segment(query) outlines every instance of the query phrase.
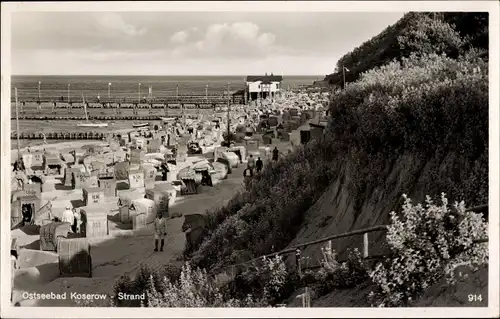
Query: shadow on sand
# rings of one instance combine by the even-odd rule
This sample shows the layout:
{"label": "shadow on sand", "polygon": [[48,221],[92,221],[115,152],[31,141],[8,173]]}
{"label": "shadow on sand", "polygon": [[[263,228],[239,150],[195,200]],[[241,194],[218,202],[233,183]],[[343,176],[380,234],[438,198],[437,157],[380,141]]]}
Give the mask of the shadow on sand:
{"label": "shadow on sand", "polygon": [[130,189],[129,183],[126,181],[117,181],[116,184],[116,188],[118,191],[122,190],[126,190]]}
{"label": "shadow on sand", "polygon": [[73,189],[72,186],[64,186],[64,177],[62,178],[56,178],[62,183],[58,183],[54,185],[55,190],[69,191]]}
{"label": "shadow on sand", "polygon": [[73,199],[75,200],[70,200],[71,203],[73,208],[78,208],[83,207],[85,206],[85,202],[84,204],[83,200],[79,199]]}

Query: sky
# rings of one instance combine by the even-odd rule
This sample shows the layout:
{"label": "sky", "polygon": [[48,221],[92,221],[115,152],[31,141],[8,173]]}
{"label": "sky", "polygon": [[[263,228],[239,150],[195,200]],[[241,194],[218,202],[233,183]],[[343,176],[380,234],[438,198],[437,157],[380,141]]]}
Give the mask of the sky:
{"label": "sky", "polygon": [[211,12],[73,12],[39,11],[35,12],[13,12],[11,18],[11,62],[13,75],[244,75],[269,73],[293,75],[323,75],[332,73],[339,58],[403,17],[404,12]]}

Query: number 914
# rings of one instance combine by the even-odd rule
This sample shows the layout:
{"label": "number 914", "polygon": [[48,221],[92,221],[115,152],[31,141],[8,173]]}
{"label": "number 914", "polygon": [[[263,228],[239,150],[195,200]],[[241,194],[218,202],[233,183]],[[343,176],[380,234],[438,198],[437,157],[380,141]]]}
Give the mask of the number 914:
{"label": "number 914", "polygon": [[468,301],[471,302],[482,302],[483,298],[482,300],[482,296],[480,293],[479,295],[473,294],[469,294],[468,297]]}

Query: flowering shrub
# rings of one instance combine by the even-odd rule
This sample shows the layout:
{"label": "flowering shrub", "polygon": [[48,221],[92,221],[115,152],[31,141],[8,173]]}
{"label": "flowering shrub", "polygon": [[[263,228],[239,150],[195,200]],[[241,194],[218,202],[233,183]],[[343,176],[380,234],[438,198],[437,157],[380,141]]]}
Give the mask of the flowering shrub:
{"label": "flowering shrub", "polygon": [[[113,306],[141,307],[263,307],[268,306],[267,300],[263,298],[254,298],[250,293],[239,299],[234,298],[229,292],[228,287],[217,283],[205,270],[197,268],[193,269],[189,263],[185,263],[179,273],[170,267],[164,267],[163,269],[153,270],[143,267],[134,281],[127,277],[121,279],[117,284],[115,288],[115,293],[122,292],[137,294],[145,294],[145,300],[140,300],[133,302],[120,302],[115,295]],[[269,288],[274,289],[279,283],[275,281],[271,281],[275,284],[269,284]],[[277,269],[273,268],[274,272],[278,271],[279,265]]]}
{"label": "flowering shrub", "polygon": [[466,264],[476,267],[488,261],[488,252],[487,243],[475,243],[476,240],[487,238],[487,225],[482,218],[482,214],[466,212],[464,202],[457,203],[450,209],[444,193],[441,197],[442,205],[435,205],[429,196],[424,207],[420,204],[414,206],[406,195],[401,218],[392,211],[391,216],[392,222],[388,229],[387,240],[395,256],[383,263],[379,263],[370,274],[371,279],[379,288],[370,294],[374,302],[380,306],[401,306],[414,299],[444,275],[450,282],[454,282],[454,270],[457,266]]}
{"label": "flowering shrub", "polygon": [[163,279],[164,291],[159,291],[155,288],[153,276],[150,277],[150,283],[146,291],[148,302],[147,307],[229,307],[237,305],[231,300],[225,301],[222,294],[218,288],[213,285],[211,280],[207,275],[206,271],[197,269],[193,270],[187,262],[183,267],[178,283],[173,283],[166,278]]}
{"label": "flowering shrub", "polygon": [[[140,300],[121,300],[117,298],[119,293],[125,293],[131,295],[139,295],[145,293],[153,285],[156,291],[163,292],[166,290],[164,279],[165,278],[170,282],[176,283],[179,279],[181,275],[181,270],[177,267],[171,264],[167,264],[158,269],[154,270],[142,265],[141,266],[134,280],[133,280],[127,275],[123,276],[114,286],[114,293],[116,306],[125,307],[138,307],[142,304]],[[145,303],[147,304],[148,300],[146,298]]]}
{"label": "flowering shrub", "polygon": [[261,304],[270,305],[274,306],[278,304],[288,297],[296,288],[296,284],[299,278],[293,273],[288,272],[285,264],[281,256],[278,255],[272,258],[263,258],[259,261],[259,265],[254,265],[250,266],[237,276],[232,286],[231,295],[241,299],[245,296],[250,295],[259,299]]}
{"label": "flowering shrub", "polygon": [[322,265],[318,272],[315,275],[316,281],[320,283],[320,289],[322,294],[327,293],[334,289],[339,288],[339,289],[352,288],[368,279],[367,265],[365,263],[358,249],[349,250],[348,255],[348,261],[340,263],[336,260],[336,254],[332,249],[326,248],[322,249],[323,256]]}

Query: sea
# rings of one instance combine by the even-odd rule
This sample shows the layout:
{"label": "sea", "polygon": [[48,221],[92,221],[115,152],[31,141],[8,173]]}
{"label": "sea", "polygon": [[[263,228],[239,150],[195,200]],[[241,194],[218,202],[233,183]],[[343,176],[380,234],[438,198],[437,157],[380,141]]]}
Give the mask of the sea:
{"label": "sea", "polygon": [[[71,100],[78,101],[82,100],[82,94],[86,98],[96,98],[107,99],[109,94],[110,99],[134,98],[140,96],[144,98],[150,97],[155,98],[168,97],[188,95],[205,95],[207,90],[209,95],[222,95],[227,94],[228,86],[231,93],[243,89],[245,85],[245,76],[12,76],[11,84],[12,90],[11,95],[13,101],[15,97],[13,89],[17,88],[19,101],[37,100],[39,93],[41,100],[57,100],[70,98]],[[313,84],[314,81],[323,79],[324,76],[305,76],[295,75],[293,76],[283,76],[282,88],[294,87]]]}

